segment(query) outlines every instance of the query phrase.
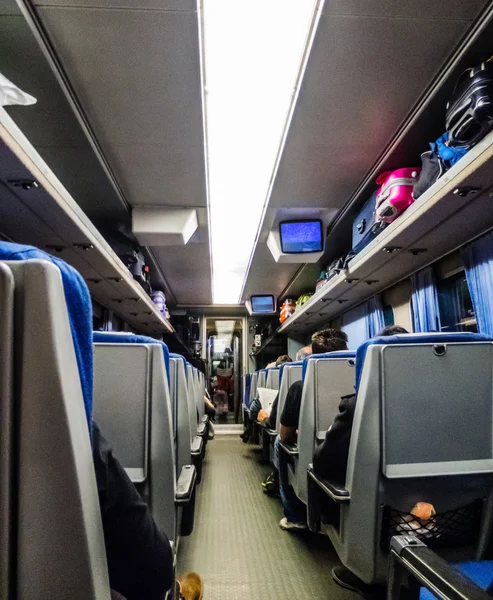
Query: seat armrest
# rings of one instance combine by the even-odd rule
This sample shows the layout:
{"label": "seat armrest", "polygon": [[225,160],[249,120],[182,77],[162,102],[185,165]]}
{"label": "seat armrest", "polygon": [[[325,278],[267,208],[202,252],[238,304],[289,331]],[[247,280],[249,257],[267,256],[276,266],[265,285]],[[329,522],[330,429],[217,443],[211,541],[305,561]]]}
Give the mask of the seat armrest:
{"label": "seat armrest", "polygon": [[271,437],[274,438],[276,437],[278,433],[276,430],[267,428],[266,427],[265,432],[266,434]]}
{"label": "seat armrest", "polygon": [[197,435],[202,436],[204,436],[206,433],[206,424],[204,423],[200,423],[197,428]]}
{"label": "seat armrest", "polygon": [[207,424],[209,420],[209,416],[208,415],[204,415],[202,418],[202,423],[203,423]]}
{"label": "seat armrest", "polygon": [[461,598],[469,600],[491,600],[491,596],[473,582],[470,578],[465,576],[461,571],[428,548],[424,542],[413,536],[404,535],[392,537],[389,559],[389,581],[387,598],[400,599],[403,595],[402,584],[407,578],[408,586],[405,597],[409,597],[409,592],[413,591],[416,598],[420,596],[420,586],[426,587],[434,596],[444,599],[452,599]]}
{"label": "seat armrest", "polygon": [[191,454],[194,455],[199,455],[202,453],[203,447],[203,442],[204,444],[202,437],[198,436],[196,436],[192,439],[191,448]]}
{"label": "seat armrest", "polygon": [[321,488],[323,492],[335,502],[339,504],[348,503],[350,502],[350,493],[343,485],[337,482],[327,480],[316,475],[313,470],[313,466],[309,464],[308,473],[309,477]]}
{"label": "seat armrest", "polygon": [[185,504],[189,502],[192,496],[196,478],[196,470],[194,465],[186,465],[182,467],[176,486],[175,501],[176,504]]}
{"label": "seat armrest", "polygon": [[298,448],[297,444],[289,444],[284,442],[280,442],[280,447],[287,453],[291,456],[298,456]]}

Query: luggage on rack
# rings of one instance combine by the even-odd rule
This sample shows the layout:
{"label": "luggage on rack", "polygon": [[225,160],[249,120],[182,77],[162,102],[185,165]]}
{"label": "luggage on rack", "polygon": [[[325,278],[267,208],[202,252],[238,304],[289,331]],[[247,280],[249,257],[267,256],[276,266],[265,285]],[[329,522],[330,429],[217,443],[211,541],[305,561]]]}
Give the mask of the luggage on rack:
{"label": "luggage on rack", "polygon": [[493,56],[488,61],[484,61],[474,67],[466,69],[458,79],[446,108],[446,129],[450,146],[470,148],[482,139],[493,127]]}
{"label": "luggage on rack", "polygon": [[421,153],[421,159],[422,165],[420,174],[413,188],[413,196],[415,201],[444,174],[448,169],[454,165],[468,152],[468,148],[464,147],[455,147],[450,145],[447,132],[434,142],[429,144],[431,150]]}
{"label": "luggage on rack", "polygon": [[316,285],[316,290],[320,289],[319,288],[341,272],[346,270],[350,261],[355,257],[355,253],[352,251],[343,256],[333,260],[326,268],[324,271],[322,271]]}
{"label": "luggage on rack", "polygon": [[360,252],[376,238],[386,227],[387,223],[377,221],[375,208],[376,206],[376,193],[375,191],[365,203],[353,221],[352,234],[352,251],[356,254]]}
{"label": "luggage on rack", "polygon": [[377,184],[381,185],[376,196],[376,219],[381,222],[390,223],[397,219],[414,201],[413,194],[413,189],[420,172],[420,168],[410,168],[406,167],[382,173],[377,179]]}
{"label": "luggage on rack", "polygon": [[293,298],[289,298],[284,301],[281,307],[280,312],[280,316],[279,320],[281,324],[295,312],[296,308],[296,302]]}

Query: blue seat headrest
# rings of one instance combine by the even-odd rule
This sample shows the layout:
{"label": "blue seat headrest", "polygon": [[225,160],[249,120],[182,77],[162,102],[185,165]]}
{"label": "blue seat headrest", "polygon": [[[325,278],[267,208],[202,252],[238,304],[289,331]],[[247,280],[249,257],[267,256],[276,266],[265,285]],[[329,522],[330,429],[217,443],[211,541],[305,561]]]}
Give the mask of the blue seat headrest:
{"label": "blue seat headrest", "polygon": [[92,335],[92,306],[90,294],[84,279],[75,269],[62,260],[32,246],[4,242],[0,242],[0,260],[19,261],[34,259],[43,259],[52,263],[60,269],[72,337],[84,402],[87,421],[90,429],[92,418],[93,370]]}
{"label": "blue seat headrest", "polygon": [[337,351],[317,354],[312,354],[306,357],[303,361],[302,375],[302,379],[304,380],[308,365],[308,361],[315,359],[326,358],[330,358],[334,359],[345,358],[350,359],[355,358],[356,354],[355,351],[349,350],[345,350],[341,351]]}
{"label": "blue seat headrest", "polygon": [[168,381],[168,385],[170,383],[169,354],[168,346],[163,342],[149,336],[140,335],[129,333],[101,332],[93,332],[93,343],[113,343],[136,344],[159,344],[162,346]]}
{"label": "blue seat headrest", "polygon": [[356,352],[356,390],[359,389],[365,357],[369,346],[378,345],[415,344],[421,343],[434,344],[447,343],[492,341],[492,338],[484,334],[465,332],[458,332],[456,333],[429,333],[403,334],[392,336],[385,336],[373,338],[359,346]]}
{"label": "blue seat headrest", "polygon": [[279,367],[280,371],[279,380],[279,384],[281,384],[282,379],[285,367],[289,367],[294,366],[299,366],[303,364],[303,361],[295,361],[291,362],[284,363]]}

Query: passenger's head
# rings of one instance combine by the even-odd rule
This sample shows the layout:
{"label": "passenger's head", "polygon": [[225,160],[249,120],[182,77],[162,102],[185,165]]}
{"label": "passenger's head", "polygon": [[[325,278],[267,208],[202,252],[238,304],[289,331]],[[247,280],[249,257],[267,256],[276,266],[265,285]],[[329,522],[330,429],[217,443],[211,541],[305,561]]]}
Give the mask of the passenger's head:
{"label": "passenger's head", "polygon": [[398,335],[403,334],[408,334],[409,332],[404,328],[398,325],[388,325],[383,328],[380,332],[378,332],[376,337],[382,337]]}
{"label": "passenger's head", "polygon": [[301,361],[303,360],[312,353],[312,347],[310,346],[306,346],[298,350],[298,351],[296,355],[296,361]]}
{"label": "passenger's head", "polygon": [[340,330],[330,328],[328,329],[321,330],[313,334],[311,339],[312,351],[314,354],[330,352],[336,351],[347,350],[347,343],[348,339],[346,333]]}
{"label": "passenger's head", "polygon": [[291,358],[287,355],[282,355],[278,357],[275,363],[276,367],[277,367],[285,363],[288,363],[293,362]]}

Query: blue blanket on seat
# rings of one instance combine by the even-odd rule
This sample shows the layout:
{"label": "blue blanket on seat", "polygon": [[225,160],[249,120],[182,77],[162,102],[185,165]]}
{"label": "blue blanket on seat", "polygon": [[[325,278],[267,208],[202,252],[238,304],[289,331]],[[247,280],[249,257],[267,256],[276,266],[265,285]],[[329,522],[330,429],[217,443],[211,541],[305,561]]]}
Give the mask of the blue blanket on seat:
{"label": "blue blanket on seat", "polygon": [[83,396],[87,421],[90,429],[92,418],[93,363],[92,340],[92,304],[90,294],[84,279],[75,269],[62,260],[32,246],[18,244],[6,242],[0,242],[0,260],[19,261],[34,259],[42,259],[50,262],[57,266],[61,274],[75,353]]}
{"label": "blue blanket on seat", "polygon": [[[487,590],[493,582],[493,561],[473,561],[454,564],[463,574],[476,583],[482,590]],[[422,588],[420,594],[420,600],[436,600],[436,597],[428,590],[426,588]]]}

